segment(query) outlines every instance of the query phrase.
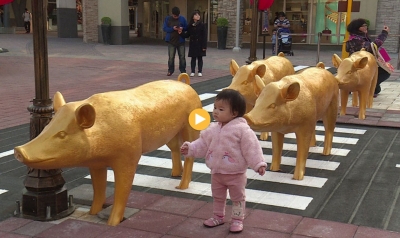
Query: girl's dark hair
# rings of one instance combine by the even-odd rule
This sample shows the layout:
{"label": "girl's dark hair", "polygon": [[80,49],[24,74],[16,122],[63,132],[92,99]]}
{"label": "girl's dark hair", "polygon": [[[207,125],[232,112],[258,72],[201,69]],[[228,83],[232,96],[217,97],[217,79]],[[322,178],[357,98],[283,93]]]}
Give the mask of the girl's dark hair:
{"label": "girl's dark hair", "polygon": [[350,33],[358,33],[359,31],[359,29],[362,25],[367,24],[366,20],[362,18],[357,18],[359,19],[356,19],[350,22],[348,26],[347,27],[347,31]]}
{"label": "girl's dark hair", "polygon": [[[193,19],[194,15],[199,14],[200,16],[200,11],[198,10],[194,10],[196,11],[192,12],[191,17],[189,21],[189,26],[194,24],[194,20]],[[199,21],[200,23],[201,21],[201,16]]]}
{"label": "girl's dark hair", "polygon": [[244,98],[238,91],[231,89],[225,89],[218,93],[216,97],[216,101],[222,100],[227,101],[230,105],[230,107],[232,112],[236,112],[238,113],[237,117],[241,117],[245,114],[246,110],[246,103]]}

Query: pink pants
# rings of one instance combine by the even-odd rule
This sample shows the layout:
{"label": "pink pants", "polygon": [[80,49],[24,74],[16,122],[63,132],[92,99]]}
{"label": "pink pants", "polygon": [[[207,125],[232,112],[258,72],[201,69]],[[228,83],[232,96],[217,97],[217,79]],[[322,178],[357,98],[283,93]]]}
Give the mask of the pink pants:
{"label": "pink pants", "polygon": [[225,217],[225,210],[227,194],[227,190],[229,190],[230,199],[233,201],[232,219],[244,220],[245,202],[245,187],[247,183],[247,178],[245,173],[240,174],[212,174],[211,179],[211,185],[213,200],[213,211],[214,215],[221,217]]}

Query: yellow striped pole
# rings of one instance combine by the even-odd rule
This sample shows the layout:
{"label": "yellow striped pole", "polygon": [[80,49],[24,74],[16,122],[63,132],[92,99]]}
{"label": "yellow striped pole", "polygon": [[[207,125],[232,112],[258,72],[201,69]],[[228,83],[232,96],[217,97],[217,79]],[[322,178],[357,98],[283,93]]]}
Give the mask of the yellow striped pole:
{"label": "yellow striped pole", "polygon": [[347,5],[346,22],[346,31],[344,40],[342,46],[342,59],[347,58],[349,55],[348,51],[347,53],[346,50],[346,42],[348,41],[349,37],[349,32],[347,31],[347,27],[349,24],[351,20],[352,4],[353,0],[347,0]]}

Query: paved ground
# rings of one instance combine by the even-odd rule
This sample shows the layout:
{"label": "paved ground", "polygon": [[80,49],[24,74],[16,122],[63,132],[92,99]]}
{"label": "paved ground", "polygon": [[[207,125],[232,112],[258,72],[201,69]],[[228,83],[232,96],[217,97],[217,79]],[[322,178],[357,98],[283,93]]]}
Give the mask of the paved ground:
{"label": "paved ground", "polygon": [[[288,146],[296,143],[292,137],[285,138],[285,157],[288,161],[282,168],[282,174],[270,173],[265,182],[257,177],[250,178],[248,188],[248,215],[245,221],[245,230],[239,237],[400,237],[399,231],[400,209],[398,205],[399,181],[396,153],[399,141],[398,131],[399,123],[399,72],[397,72],[383,85],[383,92],[375,101],[373,108],[367,110],[367,119],[363,121],[356,119],[357,108],[348,108],[348,115],[339,117],[334,145],[337,151],[328,157],[320,156],[318,152],[322,145],[321,138],[315,151],[310,151],[305,184],[296,184],[289,178],[293,168],[290,160],[295,157],[295,151]],[[86,168],[65,169],[63,174],[69,193],[74,195],[77,209],[70,219],[44,223],[12,217],[16,200],[20,199],[26,168],[15,160],[10,152],[14,146],[22,144],[29,139],[29,114],[26,109],[34,95],[34,79],[32,37],[27,34],[0,35],[0,47],[5,48],[10,52],[0,54],[0,109],[0,196],[2,207],[0,215],[0,237],[69,237],[137,237],[228,237],[228,224],[215,229],[206,229],[201,224],[203,219],[207,218],[211,212],[210,196],[165,189],[174,187],[178,181],[169,177],[170,166],[162,167],[154,163],[165,163],[164,158],[170,158],[169,153],[162,148],[147,155],[139,167],[128,205],[129,217],[117,227],[107,227],[103,219],[87,214],[90,201],[90,179]],[[132,39],[132,45],[118,46],[82,43],[80,39],[59,39],[49,34],[48,44],[49,52],[50,96],[61,90],[67,102],[86,98],[94,93],[135,87],[149,81],[167,78],[166,47],[162,42],[145,39]],[[202,77],[192,77],[193,87],[201,94],[213,93],[229,84],[229,63],[232,58],[243,65],[249,55],[249,49],[244,48],[239,53],[210,47],[208,50]],[[316,52],[312,49],[298,49],[294,48],[295,56],[288,56],[294,65],[316,65]],[[192,187],[209,189],[209,175],[201,169],[200,162],[195,165]],[[331,55],[340,51],[324,48],[319,57],[328,67],[332,67]],[[148,184],[157,177],[161,175],[168,185],[163,188]],[[262,145],[267,161],[272,150],[267,142]],[[203,107],[212,104],[211,98],[203,100]],[[112,194],[113,181],[109,180],[109,189]],[[294,201],[283,205],[285,198]],[[258,49],[257,56],[262,57],[262,49]],[[89,196],[81,195],[89,189]],[[328,167],[322,167],[318,162],[323,162]],[[106,203],[113,204],[111,196]],[[319,130],[317,134],[322,137],[323,132]],[[397,59],[397,54],[391,57]]]}

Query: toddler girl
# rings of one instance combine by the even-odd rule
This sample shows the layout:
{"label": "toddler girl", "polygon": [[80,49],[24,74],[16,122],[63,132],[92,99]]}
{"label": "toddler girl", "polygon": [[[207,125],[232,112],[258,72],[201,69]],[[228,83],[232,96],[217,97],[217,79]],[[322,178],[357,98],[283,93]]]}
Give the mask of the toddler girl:
{"label": "toddler girl", "polygon": [[264,161],[263,153],[260,145],[255,133],[251,130],[243,116],[246,109],[245,98],[238,92],[231,89],[225,89],[218,94],[215,100],[213,114],[216,123],[212,123],[209,127],[200,133],[200,138],[192,142],[185,142],[181,147],[181,153],[187,157],[205,158],[206,165],[211,169],[211,185],[213,200],[213,217],[205,220],[203,224],[208,227],[214,227],[224,224],[225,208],[228,189],[233,204],[232,213],[232,221],[230,227],[230,232],[241,232],[243,229],[243,224],[245,209],[245,187],[247,182],[246,171],[249,166],[261,175],[264,175],[267,165]]}

